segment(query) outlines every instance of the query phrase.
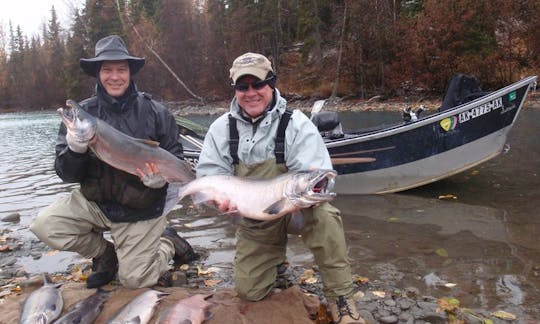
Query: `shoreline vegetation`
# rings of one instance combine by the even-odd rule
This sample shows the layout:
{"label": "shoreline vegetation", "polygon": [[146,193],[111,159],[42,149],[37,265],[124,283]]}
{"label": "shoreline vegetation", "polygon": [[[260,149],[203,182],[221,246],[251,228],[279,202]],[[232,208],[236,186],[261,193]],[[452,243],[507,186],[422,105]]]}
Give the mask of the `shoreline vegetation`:
{"label": "shoreline vegetation", "polygon": [[[439,99],[408,100],[401,98],[386,99],[379,96],[376,96],[366,100],[362,99],[346,99],[340,98],[330,99],[326,99],[323,108],[326,111],[348,112],[377,111],[392,111],[399,112],[408,107],[416,108],[423,104],[425,112],[435,112],[440,106],[443,100]],[[187,100],[183,101],[161,101],[175,116],[200,115],[220,115],[229,111],[229,100],[225,100],[203,103],[193,100]],[[310,112],[315,99],[304,99],[298,100],[292,99],[288,99],[288,107],[294,109],[299,109],[306,113]],[[532,91],[527,95],[523,109],[533,108],[540,109],[540,91]],[[49,110],[53,111],[57,108],[52,107],[32,110],[27,110],[11,108],[7,109],[0,108],[0,114],[5,113],[17,113]]]}

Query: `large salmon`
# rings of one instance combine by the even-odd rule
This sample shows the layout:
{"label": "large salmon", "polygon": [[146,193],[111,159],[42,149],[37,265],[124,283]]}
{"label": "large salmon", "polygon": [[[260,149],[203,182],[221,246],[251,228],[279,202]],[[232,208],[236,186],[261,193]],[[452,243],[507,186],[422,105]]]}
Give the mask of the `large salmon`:
{"label": "large salmon", "polygon": [[264,180],[222,175],[205,176],[192,181],[181,188],[179,194],[180,199],[186,196],[190,195],[196,204],[209,201],[215,202],[219,204],[228,199],[231,205],[236,205],[238,214],[245,217],[258,220],[272,220],[308,207],[333,200],[336,194],[331,191],[334,185],[334,180],[337,175],[336,170],[320,170],[290,172],[272,179]]}
{"label": "large salmon", "polygon": [[93,323],[99,315],[103,309],[105,303],[108,299],[111,293],[112,292],[98,289],[95,293],[73,305],[68,312],[56,321],[53,323],[58,324]]}
{"label": "large salmon", "polygon": [[115,315],[107,320],[106,324],[124,324],[128,323],[139,324],[144,324],[149,322],[153,315],[156,307],[162,298],[163,299],[168,294],[156,290],[150,289],[139,295],[120,309]]}
{"label": "large salmon", "polygon": [[26,299],[23,306],[19,322],[21,324],[39,323],[46,324],[54,322],[61,314],[63,306],[63,300],[60,289],[61,284],[51,284],[48,280],[47,275],[43,273],[43,286],[30,294]]}
{"label": "large salmon", "polygon": [[201,324],[213,315],[207,310],[213,304],[206,301],[211,295],[197,294],[180,300],[160,316],[157,323],[162,324],[191,323],[189,324]]}
{"label": "large salmon", "polygon": [[159,143],[153,141],[142,139],[136,139],[119,131],[105,122],[91,115],[83,109],[73,100],[66,100],[67,109],[59,108],[58,111],[67,129],[74,137],[84,141],[89,141],[89,147],[98,158],[108,164],[116,168],[131,174],[138,175],[136,169],[146,170],[145,163],[155,163],[164,179],[170,183],[185,183],[194,179],[195,177],[188,163],[178,158],[163,148],[159,147]]}

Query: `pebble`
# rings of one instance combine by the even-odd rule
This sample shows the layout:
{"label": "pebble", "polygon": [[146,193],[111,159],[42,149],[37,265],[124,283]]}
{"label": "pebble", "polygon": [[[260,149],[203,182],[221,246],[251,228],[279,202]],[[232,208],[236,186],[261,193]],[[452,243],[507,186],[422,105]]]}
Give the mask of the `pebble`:
{"label": "pebble", "polygon": [[5,222],[18,223],[20,222],[20,217],[21,217],[19,213],[10,213],[12,214],[8,214],[8,215],[1,218],[1,221]]}

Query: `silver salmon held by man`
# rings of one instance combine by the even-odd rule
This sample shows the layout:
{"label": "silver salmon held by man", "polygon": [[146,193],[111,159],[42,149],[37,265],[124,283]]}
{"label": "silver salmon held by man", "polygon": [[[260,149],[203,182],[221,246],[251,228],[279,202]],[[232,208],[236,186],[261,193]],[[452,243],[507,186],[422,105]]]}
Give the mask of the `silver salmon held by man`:
{"label": "silver salmon held by man", "polygon": [[66,103],[68,109],[59,108],[58,111],[67,129],[74,137],[84,141],[89,140],[89,148],[99,159],[116,168],[131,174],[138,175],[136,169],[146,170],[145,163],[152,162],[156,164],[161,174],[168,183],[185,183],[193,180],[195,176],[188,163],[178,158],[163,148],[159,147],[159,143],[150,140],[134,138],[119,131],[105,122],[93,116],[80,107],[77,102],[68,99]]}
{"label": "silver salmon held by man", "polygon": [[236,205],[239,215],[256,220],[272,220],[308,207],[333,200],[336,195],[332,191],[337,173],[333,170],[320,170],[290,172],[272,179],[262,180],[223,175],[204,176],[189,183],[181,188],[179,194],[180,200],[184,197],[190,195],[196,204],[211,201],[219,203],[229,199],[231,205]]}
{"label": "silver salmon held by man", "polygon": [[19,323],[24,324],[36,323],[45,324],[51,323],[59,317],[62,311],[63,305],[63,300],[60,289],[61,284],[51,284],[48,280],[47,275],[43,273],[43,286],[31,293],[26,299],[23,306]]}

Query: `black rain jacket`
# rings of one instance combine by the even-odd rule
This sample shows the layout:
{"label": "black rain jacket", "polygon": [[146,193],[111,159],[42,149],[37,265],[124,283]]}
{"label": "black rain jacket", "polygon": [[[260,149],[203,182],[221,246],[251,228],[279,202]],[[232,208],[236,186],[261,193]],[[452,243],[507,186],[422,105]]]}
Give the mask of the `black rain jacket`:
{"label": "black rain jacket", "polygon": [[[150,219],[158,217],[162,214],[167,192],[167,185],[162,188],[154,189],[145,186],[138,177],[112,167],[98,159],[89,149],[87,153],[81,154],[69,150],[66,140],[66,126],[62,123],[59,130],[56,147],[55,171],[63,181],[73,183],[80,183],[82,193],[88,200],[96,202],[107,218],[114,222],[132,222]],[[135,138],[146,139],[159,142],[161,147],[183,160],[183,149],[179,139],[178,129],[174,118],[163,105],[151,99],[150,95],[136,90],[135,86],[132,81],[126,95],[118,100],[106,94],[101,85],[97,84],[97,95],[83,101],[79,104],[84,110],[122,132]]]}

